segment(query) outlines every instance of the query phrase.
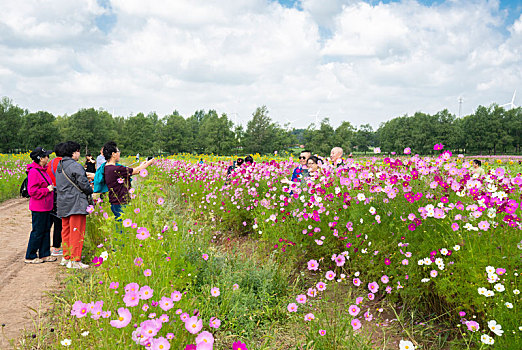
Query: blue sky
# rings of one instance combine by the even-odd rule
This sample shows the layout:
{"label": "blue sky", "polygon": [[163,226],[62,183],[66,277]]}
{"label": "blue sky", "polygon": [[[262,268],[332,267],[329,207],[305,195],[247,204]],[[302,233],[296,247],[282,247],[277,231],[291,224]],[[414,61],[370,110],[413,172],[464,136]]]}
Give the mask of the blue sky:
{"label": "blue sky", "polygon": [[155,111],[161,116],[177,110],[185,117],[200,109],[213,109],[231,116],[244,125],[258,106],[266,105],[273,120],[299,128],[327,117],[334,126],[346,120],[357,126],[368,122],[374,127],[391,118],[420,111],[434,113],[446,109],[457,115],[461,96],[463,115],[471,113],[480,105],[510,103],[514,90],[519,89],[515,105],[522,105],[522,4],[517,1],[476,0],[424,1],[403,0],[399,1],[312,0],[288,1],[254,0],[99,0],[95,1],[71,0],[25,0],[21,7],[18,0],[2,0],[3,15],[0,19],[0,96],[7,96],[17,104],[32,111],[46,110],[56,115],[71,114],[82,108],[103,108],[120,116]]}

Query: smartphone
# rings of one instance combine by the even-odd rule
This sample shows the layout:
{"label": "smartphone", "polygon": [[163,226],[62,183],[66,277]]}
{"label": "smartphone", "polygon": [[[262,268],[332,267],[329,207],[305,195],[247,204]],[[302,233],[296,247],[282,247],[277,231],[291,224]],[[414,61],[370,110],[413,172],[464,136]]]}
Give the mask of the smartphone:
{"label": "smartphone", "polygon": [[148,161],[154,158],[153,156],[149,156],[148,158],[147,156],[147,161]]}

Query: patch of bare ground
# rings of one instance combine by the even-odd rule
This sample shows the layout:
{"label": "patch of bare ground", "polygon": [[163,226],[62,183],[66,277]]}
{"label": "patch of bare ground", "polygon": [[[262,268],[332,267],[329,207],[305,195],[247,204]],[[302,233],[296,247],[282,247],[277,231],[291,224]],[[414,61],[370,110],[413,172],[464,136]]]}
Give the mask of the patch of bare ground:
{"label": "patch of bare ground", "polygon": [[11,199],[0,204],[0,220],[2,231],[0,239],[0,349],[11,349],[16,344],[23,330],[31,331],[34,327],[34,320],[41,320],[41,316],[50,308],[51,301],[45,292],[57,289],[59,284],[57,277],[59,266],[58,262],[52,262],[32,265],[23,263],[32,226],[31,221],[31,213],[28,208],[28,199]]}

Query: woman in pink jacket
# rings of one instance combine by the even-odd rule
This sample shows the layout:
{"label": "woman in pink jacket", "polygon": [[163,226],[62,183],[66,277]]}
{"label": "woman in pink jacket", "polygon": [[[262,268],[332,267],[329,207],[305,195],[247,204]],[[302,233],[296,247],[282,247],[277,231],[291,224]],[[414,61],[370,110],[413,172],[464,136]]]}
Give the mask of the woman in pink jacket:
{"label": "woman in pink jacket", "polygon": [[54,188],[52,181],[46,171],[49,155],[53,151],[47,151],[40,147],[38,147],[29,154],[34,163],[27,164],[28,182],[28,192],[30,196],[29,207],[32,213],[32,229],[29,240],[25,259],[25,263],[30,264],[40,264],[38,263],[57,261],[56,257],[51,256],[50,249],[50,230],[52,219],[50,213],[52,211],[54,198],[53,194]]}

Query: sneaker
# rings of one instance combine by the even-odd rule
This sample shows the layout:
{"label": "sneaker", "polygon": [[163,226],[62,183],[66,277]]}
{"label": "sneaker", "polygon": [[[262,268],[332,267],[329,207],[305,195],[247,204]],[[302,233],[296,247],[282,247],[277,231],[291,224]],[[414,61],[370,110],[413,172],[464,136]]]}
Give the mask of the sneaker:
{"label": "sneaker", "polygon": [[45,262],[43,260],[39,258],[34,258],[36,259],[25,259],[25,261],[23,261],[27,264],[40,264]]}
{"label": "sneaker", "polygon": [[89,268],[89,265],[85,264],[80,261],[70,261],[67,266],[67,268],[78,269],[84,269]]}
{"label": "sneaker", "polygon": [[63,254],[63,249],[61,248],[57,248],[51,247],[51,255],[54,256],[62,256]]}
{"label": "sneaker", "polygon": [[52,262],[57,261],[57,258],[53,256],[47,256],[41,259],[44,262]]}
{"label": "sneaker", "polygon": [[62,258],[61,263],[60,261],[60,265],[64,266],[68,265],[69,261],[68,259]]}

